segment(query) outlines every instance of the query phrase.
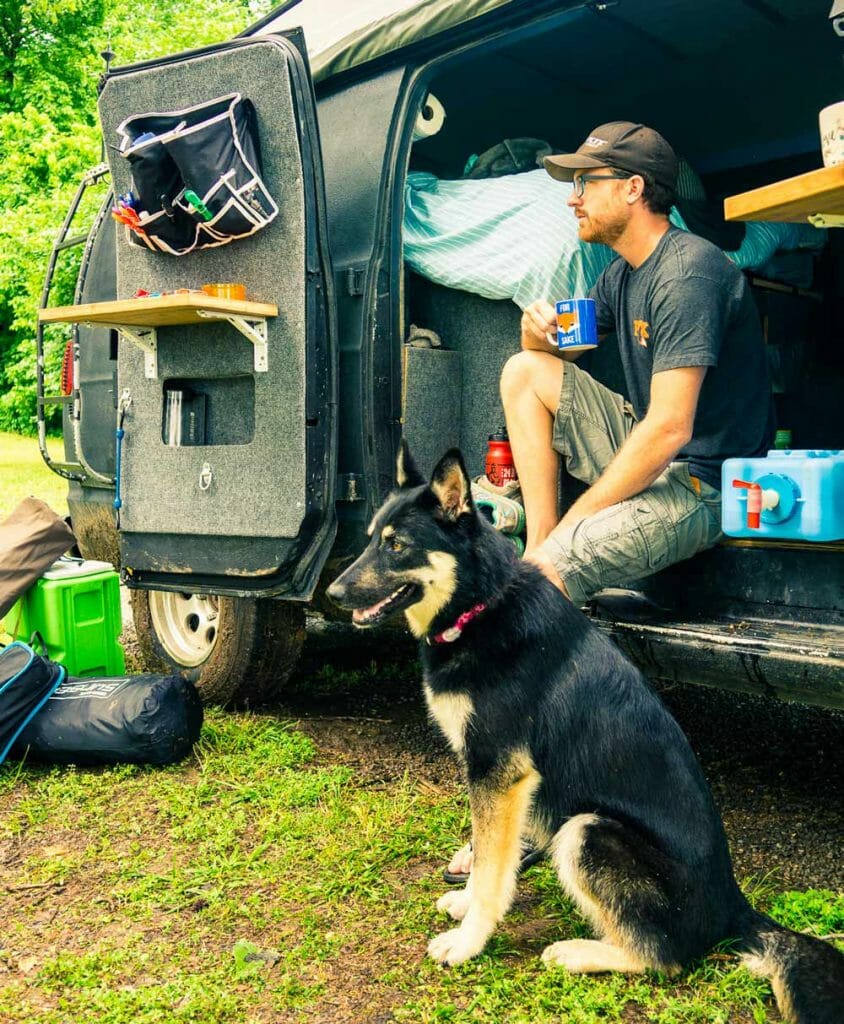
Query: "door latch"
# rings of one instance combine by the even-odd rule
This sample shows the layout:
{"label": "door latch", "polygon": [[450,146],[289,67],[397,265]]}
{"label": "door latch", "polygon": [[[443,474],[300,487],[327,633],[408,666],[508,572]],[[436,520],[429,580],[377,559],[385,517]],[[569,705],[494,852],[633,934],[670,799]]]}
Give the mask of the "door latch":
{"label": "door latch", "polygon": [[366,275],[366,267],[349,267],[346,272],[346,280],[348,295],[355,296],[363,295]]}

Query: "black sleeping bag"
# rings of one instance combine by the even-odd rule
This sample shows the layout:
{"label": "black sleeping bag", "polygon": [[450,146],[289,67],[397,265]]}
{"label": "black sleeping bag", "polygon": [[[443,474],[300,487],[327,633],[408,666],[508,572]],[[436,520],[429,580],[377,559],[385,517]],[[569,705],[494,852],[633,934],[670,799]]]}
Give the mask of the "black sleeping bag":
{"label": "black sleeping bag", "polygon": [[178,762],[188,754],[199,735],[203,718],[201,699],[193,684],[179,676],[145,675],[93,678],[69,678],[63,682],[18,736],[12,753],[45,763],[87,765],[126,763],[163,765]]}

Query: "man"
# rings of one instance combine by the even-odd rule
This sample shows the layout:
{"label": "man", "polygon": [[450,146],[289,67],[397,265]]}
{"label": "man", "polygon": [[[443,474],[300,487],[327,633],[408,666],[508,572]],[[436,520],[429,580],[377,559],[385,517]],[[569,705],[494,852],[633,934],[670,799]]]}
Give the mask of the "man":
{"label": "man", "polygon": [[[501,393],[527,519],[526,554],[570,600],[580,605],[604,587],[630,583],[715,544],[720,536],[720,465],[726,457],[762,455],[771,446],[774,426],[772,397],[760,321],[747,282],[738,269],[711,242],[671,227],[668,215],[674,196],[679,161],[668,143],[655,131],[640,124],[613,122],[596,128],[575,153],[545,157],[545,168],[552,177],[575,185],[567,201],[577,219],[580,240],[606,244],[620,256],[604,270],[589,296],[595,299],[599,334],[616,331],[628,399],[602,386],[556,347],[556,312],[549,301],[539,300],[526,307],[521,322],[521,352],[510,358],[501,375]],[[558,456],[563,455],[568,473],[590,485],[560,519],[558,509]],[[467,846],[452,858],[448,874],[457,878],[471,869],[471,851]]]}

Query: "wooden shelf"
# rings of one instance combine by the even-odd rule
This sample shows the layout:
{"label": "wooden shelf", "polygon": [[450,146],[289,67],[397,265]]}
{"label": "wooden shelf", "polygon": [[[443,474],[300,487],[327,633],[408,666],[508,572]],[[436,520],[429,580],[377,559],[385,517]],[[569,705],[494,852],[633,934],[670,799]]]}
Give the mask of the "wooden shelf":
{"label": "wooden shelf", "polygon": [[197,293],[122,300],[48,308],[39,311],[39,320],[44,323],[62,322],[100,324],[123,324],[144,327],[157,327],[200,323],[205,321],[201,311],[252,318],[276,317],[279,309],[274,305],[248,301],[224,299]]}
{"label": "wooden shelf", "polygon": [[145,375],[149,378],[157,378],[157,327],[194,324],[225,320],[246,337],[254,347],[254,367],[257,372],[266,372],[268,368],[267,335],[266,319],[278,315],[278,306],[250,301],[225,299],[201,294],[179,294],[173,295],[112,301],[41,309],[38,315],[41,323],[83,323],[91,326],[110,327],[145,352]]}
{"label": "wooden shelf", "polygon": [[844,217],[844,164],[823,168],[747,192],[726,198],[724,202],[725,220],[730,221],[752,220],[809,223],[809,217],[820,214]]}

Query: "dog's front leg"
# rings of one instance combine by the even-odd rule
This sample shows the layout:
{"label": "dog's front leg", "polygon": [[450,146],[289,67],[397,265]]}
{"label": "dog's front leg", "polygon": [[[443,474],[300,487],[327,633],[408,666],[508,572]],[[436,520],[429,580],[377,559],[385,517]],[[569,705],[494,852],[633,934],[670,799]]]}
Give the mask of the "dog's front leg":
{"label": "dog's front leg", "polygon": [[456,921],[461,921],[465,918],[471,902],[472,882],[474,875],[472,871],[464,888],[451,890],[445,893],[437,902],[436,906],[438,911],[447,914]]}
{"label": "dog's front leg", "polygon": [[538,780],[537,772],[531,771],[500,791],[491,781],[470,786],[470,799],[473,823],[473,865],[469,883],[464,891],[447,895],[438,904],[438,908],[463,921],[459,927],[438,935],[429,943],[428,954],[442,964],[453,965],[466,961],[481,952],[490,936],[509,908],[515,892],[521,848],[521,834]]}

